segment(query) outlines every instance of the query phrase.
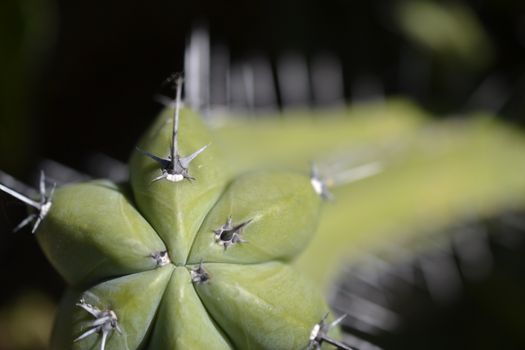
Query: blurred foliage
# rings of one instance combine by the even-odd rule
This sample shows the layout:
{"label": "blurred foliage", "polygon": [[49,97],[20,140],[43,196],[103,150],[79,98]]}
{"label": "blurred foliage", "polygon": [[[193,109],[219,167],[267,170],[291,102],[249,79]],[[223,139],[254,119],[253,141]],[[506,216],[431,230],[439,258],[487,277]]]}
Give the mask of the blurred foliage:
{"label": "blurred foliage", "polygon": [[27,167],[29,159],[35,159],[31,149],[37,145],[33,142],[35,131],[34,119],[30,117],[30,113],[34,112],[35,105],[34,90],[39,74],[39,70],[46,59],[48,51],[53,44],[53,39],[55,22],[51,0],[5,0],[0,3],[0,137],[0,163],[5,171],[18,172]]}
{"label": "blurred foliage", "polygon": [[394,245],[407,240],[406,234],[427,234],[468,217],[486,217],[508,208],[525,206],[525,137],[521,131],[513,129],[498,121],[492,115],[480,114],[433,123],[431,116],[413,104],[403,100],[393,100],[386,103],[375,103],[352,107],[344,112],[319,112],[232,121],[216,130],[231,158],[230,163],[238,166],[240,171],[253,168],[284,167],[307,172],[310,160],[347,159],[354,166],[376,161],[384,164],[384,172],[367,179],[335,189],[336,202],[326,204],[318,235],[296,264],[328,289],[342,261],[351,262],[366,252],[383,245]]}
{"label": "blurred foliage", "polygon": [[5,350],[28,350],[47,349],[49,343],[52,325],[55,313],[55,304],[46,296],[38,292],[29,292],[19,296],[7,306],[0,309],[0,349]]}
{"label": "blurred foliage", "polygon": [[467,70],[485,68],[491,61],[493,57],[492,45],[488,36],[479,20],[470,8],[460,3],[450,2],[422,1],[400,1],[397,10],[398,25],[409,40],[425,49],[430,50],[442,60],[448,61],[452,64],[461,64]]}

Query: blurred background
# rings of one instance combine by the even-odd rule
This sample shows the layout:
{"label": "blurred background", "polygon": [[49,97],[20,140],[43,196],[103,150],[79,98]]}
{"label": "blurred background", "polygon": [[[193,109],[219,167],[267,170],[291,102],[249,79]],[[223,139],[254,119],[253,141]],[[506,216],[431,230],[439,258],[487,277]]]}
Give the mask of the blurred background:
{"label": "blurred background", "polygon": [[[172,72],[186,71],[186,101],[202,111],[238,172],[256,167],[283,166],[307,172],[311,160],[320,161],[330,178],[353,167],[379,162],[384,170],[378,175],[334,189],[335,203],[328,203],[319,236],[297,265],[321,285],[336,312],[350,314],[344,324],[346,341],[361,349],[478,348],[524,349],[525,296],[525,133],[525,2],[517,0],[409,1],[320,1],[316,0],[244,1],[121,1],[3,0],[0,4],[0,169],[33,188],[41,167],[59,184],[99,176],[125,179],[125,164],[137,140],[172,93],[164,81]],[[14,235],[11,231],[26,215],[26,207],[3,192],[0,196],[0,349],[46,349],[55,307],[65,287],[41,252],[28,228]],[[12,187],[28,192],[24,185],[11,182]],[[4,174],[2,184],[11,181]]]}

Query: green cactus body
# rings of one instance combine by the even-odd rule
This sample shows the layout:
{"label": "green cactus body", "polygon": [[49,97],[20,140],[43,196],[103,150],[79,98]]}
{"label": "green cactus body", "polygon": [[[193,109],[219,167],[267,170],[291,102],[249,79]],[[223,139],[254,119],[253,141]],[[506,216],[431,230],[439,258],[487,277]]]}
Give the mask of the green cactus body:
{"label": "green cactus body", "polygon": [[[158,176],[159,171],[156,163],[138,153],[133,154],[131,161],[131,183],[138,207],[166,243],[171,259],[178,264],[182,264],[186,262],[193,239],[199,227],[207,213],[217,200],[224,188],[228,179],[228,168],[216,153],[214,147],[209,148],[196,161],[191,170],[192,174],[196,180],[194,184],[186,180],[175,185],[167,181],[159,181],[152,183],[152,179]],[[187,111],[181,119],[181,129],[185,131],[180,136],[180,149],[182,154],[189,154],[204,145],[210,143],[210,136],[204,126],[195,114]],[[171,142],[171,125],[169,112],[161,115],[139,143],[140,147],[156,154],[166,156]]]}
{"label": "green cactus body", "polygon": [[[320,207],[320,198],[313,190],[309,179],[303,176],[292,173],[274,172],[259,172],[243,175],[235,179],[225,192],[221,199],[208,215],[199,230],[189,257],[189,263],[196,264],[203,260],[211,262],[240,263],[248,264],[268,261],[277,259],[282,260],[289,260],[294,257],[305,248],[317,224],[318,214]],[[216,238],[209,234],[225,224],[225,219],[231,216],[234,227],[236,223],[248,223],[243,230],[242,237],[250,244],[241,244],[237,249],[229,249],[217,244]],[[295,234],[289,236],[290,231]]]}
{"label": "green cactus body", "polygon": [[158,265],[149,255],[166,251],[165,245],[153,229],[134,207],[130,198],[115,185],[107,182],[94,182],[63,187],[58,190],[53,201],[53,209],[43,222],[42,229],[38,231],[37,239],[51,262],[68,283],[74,286],[85,285],[111,277],[153,269]]}
{"label": "green cactus body", "polygon": [[[135,153],[131,159],[131,186],[95,182],[71,185],[58,189],[51,209],[37,234],[38,241],[51,262],[71,286],[60,307],[53,338],[53,349],[298,349],[308,347],[311,330],[329,310],[314,286],[298,274],[287,264],[303,250],[313,235],[318,219],[321,201],[307,176],[278,171],[249,173],[234,178],[229,172],[227,164],[209,147],[191,163],[190,167],[179,174],[171,167],[161,173],[172,178],[158,179],[161,170],[155,158]],[[180,118],[180,134],[174,155],[187,155],[210,143],[211,137],[196,115],[183,109]],[[165,158],[170,147],[174,122],[165,111],[139,142],[140,149]]]}

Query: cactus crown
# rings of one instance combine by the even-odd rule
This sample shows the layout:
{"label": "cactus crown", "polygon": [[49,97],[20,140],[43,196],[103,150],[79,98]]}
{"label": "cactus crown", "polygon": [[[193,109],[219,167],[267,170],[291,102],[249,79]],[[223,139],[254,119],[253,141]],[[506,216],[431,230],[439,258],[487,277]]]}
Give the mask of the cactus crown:
{"label": "cactus crown", "polygon": [[34,220],[33,233],[39,228],[37,239],[48,258],[70,286],[61,304],[55,327],[52,347],[58,349],[136,349],[140,348],[159,349],[276,349],[319,348],[323,342],[338,344],[326,335],[327,328],[311,339],[312,328],[321,330],[318,322],[328,309],[314,286],[294,271],[288,264],[305,248],[315,229],[320,208],[320,197],[327,197],[326,185],[318,178],[282,171],[262,171],[243,174],[233,174],[225,170],[218,149],[209,148],[211,137],[197,115],[181,106],[182,77],[178,76],[176,80],[176,97],[173,111],[165,110],[141,139],[130,161],[130,183],[115,184],[107,181],[94,181],[69,185],[47,192],[43,172],[40,181],[40,201],[35,201],[2,185],[0,189],[13,195],[38,211],[22,222],[21,227]]}

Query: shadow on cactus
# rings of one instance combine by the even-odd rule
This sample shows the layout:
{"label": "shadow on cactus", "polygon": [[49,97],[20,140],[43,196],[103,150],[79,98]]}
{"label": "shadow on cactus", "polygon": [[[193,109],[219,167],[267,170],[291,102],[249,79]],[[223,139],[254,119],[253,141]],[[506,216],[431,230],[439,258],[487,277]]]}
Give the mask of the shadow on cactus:
{"label": "shadow on cactus", "polygon": [[41,194],[50,208],[32,216],[42,222],[36,236],[47,257],[70,286],[60,306],[52,339],[52,349],[319,349],[324,342],[350,350],[332,338],[337,322],[325,323],[328,308],[317,289],[288,264],[306,247],[316,228],[322,200],[311,179],[300,174],[278,171],[260,171],[234,176],[213,145],[205,127],[194,113],[181,107],[179,79],[175,111],[165,110],[144,135],[130,161],[130,184],[115,184],[104,180],[68,185],[57,189],[53,198]]}

